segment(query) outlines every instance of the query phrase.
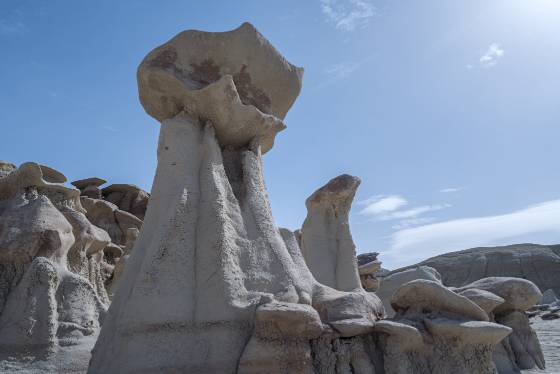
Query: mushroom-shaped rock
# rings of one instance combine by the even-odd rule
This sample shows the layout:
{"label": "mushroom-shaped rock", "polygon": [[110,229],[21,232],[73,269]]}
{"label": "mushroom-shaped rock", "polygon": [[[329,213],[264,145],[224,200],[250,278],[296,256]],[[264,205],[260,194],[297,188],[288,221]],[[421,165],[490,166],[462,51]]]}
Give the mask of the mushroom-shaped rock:
{"label": "mushroom-shaped rock", "polygon": [[301,87],[303,70],[288,63],[266,39],[248,22],[236,29],[226,32],[204,32],[192,30],[182,32],[163,45],[149,53],[138,68],[138,77],[140,100],[146,111],[160,121],[173,118],[183,110],[194,117],[208,119],[213,125],[220,145],[239,147],[247,145],[253,137],[261,137],[262,153],[268,151],[272,146],[275,135],[285,127],[281,121],[299,94]]}
{"label": "mushroom-shaped rock", "polygon": [[422,345],[423,340],[419,331],[416,327],[406,324],[388,320],[383,320],[377,322],[374,328],[375,332],[386,334],[392,339],[394,339],[394,345],[405,351],[417,349]]}
{"label": "mushroom-shaped rock", "polygon": [[478,289],[468,289],[458,293],[460,295],[466,297],[472,301],[484,310],[488,314],[492,312],[496,307],[504,303],[505,301],[504,299],[490,292]]}
{"label": "mushroom-shaped rock", "polygon": [[40,168],[42,172],[44,180],[51,183],[65,183],[67,180],[66,176],[60,172],[48,166],[44,165],[40,165]]}
{"label": "mushroom-shaped rock", "polygon": [[394,311],[391,306],[391,299],[394,293],[404,284],[414,280],[423,279],[430,280],[441,283],[441,277],[435,269],[425,266],[420,266],[415,268],[409,269],[403,271],[391,273],[387,276],[382,278],[378,289],[376,293],[383,303],[387,316],[391,318],[394,314]]}
{"label": "mushroom-shaped rock", "polygon": [[447,312],[457,316],[461,316],[479,321],[488,321],[488,315],[477,305],[465,297],[457,294],[447,288],[440,283],[428,280],[416,280],[405,284],[398,289],[391,299],[391,305],[396,312],[412,310],[413,313],[423,313],[424,310]]}
{"label": "mushroom-shaped rock", "polygon": [[456,289],[456,293],[467,289],[474,288],[490,292],[503,298],[506,301],[495,309],[495,313],[500,313],[515,310],[525,311],[538,303],[542,298],[542,294],[536,285],[532,282],[521,278],[501,277],[491,277],[481,279],[463,287]]}
{"label": "mushroom-shaped rock", "polygon": [[90,178],[82,179],[71,182],[72,185],[81,190],[85,189],[86,187],[91,186],[98,187],[106,183],[106,180],[96,177],[92,177]]}
{"label": "mushroom-shaped rock", "polygon": [[4,177],[0,179],[0,200],[8,199],[13,197],[25,189],[31,187],[38,189],[50,196],[54,203],[60,200],[64,200],[69,204],[77,211],[84,211],[79,200],[79,190],[72,189],[65,186],[61,183],[56,183],[50,182],[44,178],[43,171],[41,165],[31,162],[23,164],[18,168]]}
{"label": "mushroom-shaped rock", "polygon": [[364,275],[373,274],[377,273],[381,268],[381,261],[376,260],[358,266],[358,270],[360,275]]}
{"label": "mushroom-shaped rock", "polygon": [[472,344],[495,345],[511,333],[512,329],[506,326],[490,322],[476,321],[460,321],[443,318],[436,318],[434,319],[425,319],[424,322],[428,330],[432,335],[451,340],[456,340],[466,344]]}
{"label": "mushroom-shaped rock", "polygon": [[307,265],[318,282],[342,291],[349,291],[361,288],[357,265],[355,246],[350,231],[348,219],[352,201],[360,182],[360,178],[344,174],[330,180],[327,184],[316,191],[306,200],[307,216],[302,226],[301,249]]}

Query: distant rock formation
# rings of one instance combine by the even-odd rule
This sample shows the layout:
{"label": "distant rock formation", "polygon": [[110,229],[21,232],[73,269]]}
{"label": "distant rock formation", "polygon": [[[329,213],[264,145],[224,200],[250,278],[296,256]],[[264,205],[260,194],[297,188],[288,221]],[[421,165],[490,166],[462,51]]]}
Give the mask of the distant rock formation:
{"label": "distant rock formation", "polygon": [[461,287],[482,278],[498,276],[503,277],[515,277],[529,280],[538,286],[542,293],[551,288],[556,294],[560,294],[560,245],[553,245],[549,246],[532,244],[517,244],[507,246],[474,248],[445,254],[428,259],[418,264],[395,270],[391,273],[399,272],[403,270],[421,265],[429,266],[435,269],[441,274],[443,283],[449,286]]}

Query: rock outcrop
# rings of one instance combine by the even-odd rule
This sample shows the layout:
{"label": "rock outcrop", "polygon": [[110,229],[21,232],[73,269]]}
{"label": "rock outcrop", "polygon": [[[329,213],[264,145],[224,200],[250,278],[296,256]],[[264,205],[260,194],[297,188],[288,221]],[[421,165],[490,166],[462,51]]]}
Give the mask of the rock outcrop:
{"label": "rock outcrop", "polygon": [[560,245],[515,244],[507,246],[474,248],[445,254],[428,259],[416,265],[396,270],[393,272],[399,272],[407,268],[423,265],[434,268],[441,274],[443,283],[449,286],[461,287],[480,279],[490,277],[513,277],[527,279],[537,285],[542,292],[551,289],[560,295]]}
{"label": "rock outcrop", "polygon": [[47,352],[56,352],[60,347],[79,344],[85,336],[95,335],[108,305],[103,283],[97,271],[103,248],[109,241],[108,234],[90,223],[85,217],[79,198],[79,191],[67,188],[62,184],[66,179],[63,174],[51,168],[34,163],[25,163],[16,169],[11,166],[7,169],[4,162],[0,179],[0,352],[14,356],[23,351],[27,355],[42,355]]}
{"label": "rock outcrop", "polygon": [[349,221],[349,213],[353,199],[360,182],[359,178],[344,174],[330,180],[327,184],[316,191],[306,200],[307,216],[301,229],[300,247],[308,267],[316,279],[321,283],[342,291],[351,291],[361,288],[360,277],[356,269],[356,249],[350,232]]}
{"label": "rock outcrop", "polygon": [[113,184],[102,189],[102,193],[104,200],[105,200],[116,205],[119,209],[129,213],[137,217],[139,219],[143,221],[149,200],[149,194],[133,184]]}
{"label": "rock outcrop", "polygon": [[126,266],[92,356],[90,373],[140,372],[255,373],[265,368],[272,373],[313,372],[314,364],[310,340],[319,339],[327,332],[332,336],[370,331],[383,312],[379,299],[364,292],[341,292],[318,283],[305,266],[292,233],[279,231],[273,220],[262,176],[261,154],[271,149],[276,132],[285,128],[282,119],[300,91],[302,70],[291,65],[248,23],[225,33],[183,32],[148,55],[138,69],[140,99],[147,112],[162,122],[158,150],[158,166],[143,227]]}

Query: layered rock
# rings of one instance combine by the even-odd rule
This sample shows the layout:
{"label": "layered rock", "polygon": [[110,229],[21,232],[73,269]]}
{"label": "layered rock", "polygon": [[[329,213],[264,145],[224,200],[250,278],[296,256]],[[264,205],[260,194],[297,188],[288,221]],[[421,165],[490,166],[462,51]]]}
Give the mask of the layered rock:
{"label": "layered rock", "polygon": [[108,241],[108,235],[85,219],[84,211],[80,204],[79,191],[67,188],[62,183],[67,180],[61,173],[51,168],[34,163],[26,163],[15,169],[5,169],[0,184],[0,352],[12,354],[23,352],[52,351],[61,346],[79,344],[83,337],[95,334],[107,307],[103,284],[99,282],[95,275],[88,272],[82,259],[102,252],[104,246]]}
{"label": "layered rock", "polygon": [[158,147],[158,166],[143,227],[125,269],[94,351],[89,369],[91,373],[142,372],[252,373],[259,372],[314,372],[311,341],[327,331],[336,335],[370,331],[383,310],[377,298],[364,292],[341,292],[319,284],[306,267],[293,235],[279,230],[273,220],[262,176],[261,154],[270,150],[277,132],[285,128],[282,119],[300,91],[302,70],[291,65],[248,23],[239,28],[226,33],[183,32],[148,55],[138,69],[140,99],[147,112],[162,122]]}
{"label": "layered rock", "polygon": [[358,264],[358,270],[362,286],[366,291],[373,292],[378,291],[380,282],[379,276],[383,273],[383,269],[381,267],[382,262],[377,259],[379,253],[375,252],[361,254],[357,256]]}
{"label": "layered rock", "polygon": [[[560,295],[560,245],[515,244],[507,246],[475,248],[445,254],[431,258],[411,267],[421,265],[433,267],[441,274],[443,283],[449,286],[461,287],[480,279],[490,277],[514,277],[527,279],[537,285],[542,292],[551,289]],[[395,270],[396,273],[406,268]]]}

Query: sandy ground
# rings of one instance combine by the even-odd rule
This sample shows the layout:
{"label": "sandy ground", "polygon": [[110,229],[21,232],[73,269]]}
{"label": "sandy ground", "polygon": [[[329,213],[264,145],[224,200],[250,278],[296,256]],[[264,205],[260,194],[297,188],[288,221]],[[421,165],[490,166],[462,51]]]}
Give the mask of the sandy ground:
{"label": "sandy ground", "polygon": [[536,373],[545,374],[543,373],[552,374],[560,374],[560,319],[556,320],[544,321],[538,316],[531,320],[533,329],[535,330],[539,338],[546,362],[546,370],[535,369],[531,370],[523,371],[523,374]]}

